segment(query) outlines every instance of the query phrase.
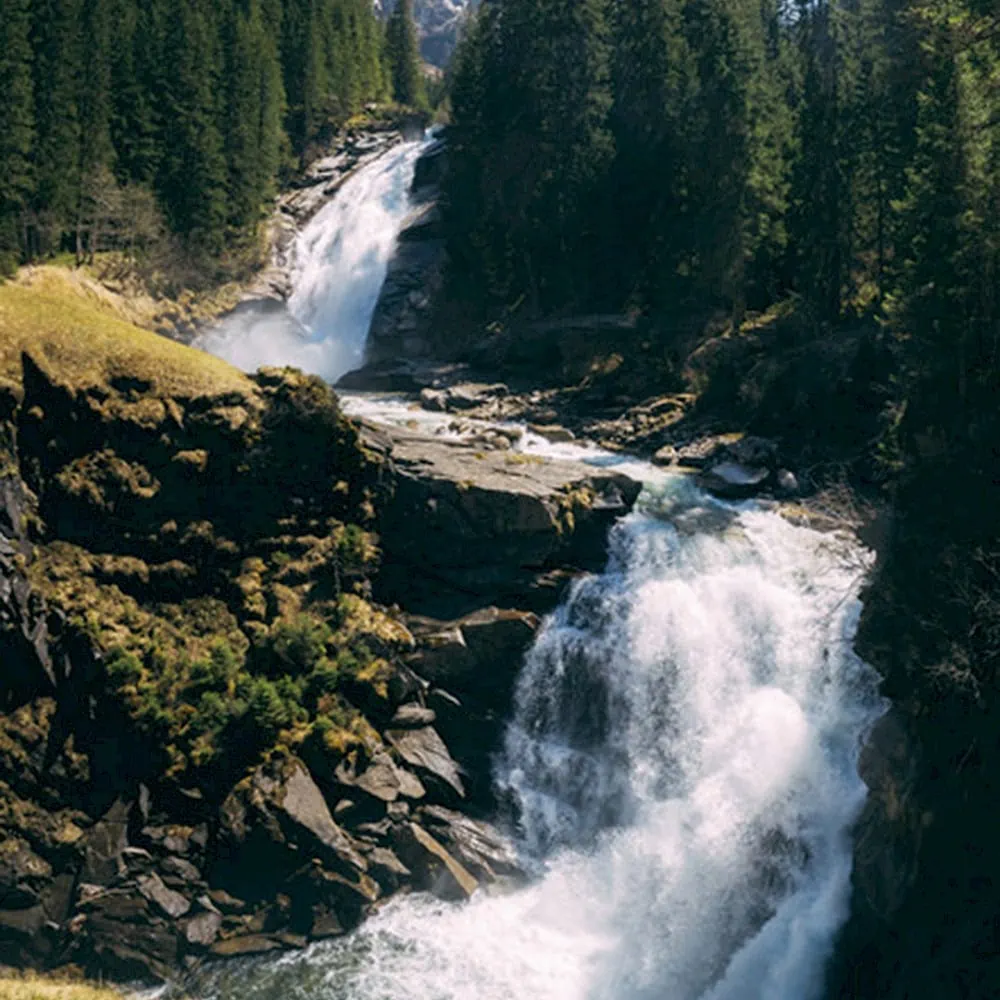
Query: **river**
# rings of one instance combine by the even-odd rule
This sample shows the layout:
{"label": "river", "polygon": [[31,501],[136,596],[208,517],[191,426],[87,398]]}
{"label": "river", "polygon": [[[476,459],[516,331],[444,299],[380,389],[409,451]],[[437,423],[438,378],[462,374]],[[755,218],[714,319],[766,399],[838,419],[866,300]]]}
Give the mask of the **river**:
{"label": "river", "polygon": [[[526,433],[519,449],[621,467],[646,485],[635,511],[613,528],[606,571],[579,579],[526,656],[495,778],[531,879],[526,886],[480,893],[462,905],[415,895],[392,901],[350,936],[281,957],[216,966],[190,985],[193,996],[225,1000],[808,1000],[821,994],[826,961],[848,912],[852,826],[867,793],[856,772],[862,738],[883,709],[874,672],[852,652],[861,586],[872,558],[851,536],[799,528],[756,503],[725,504],[700,493],[689,479],[582,444],[553,445]],[[333,380],[360,361],[369,322],[399,226],[407,213],[406,194],[420,145],[412,142],[360,171],[299,236],[292,310],[308,332],[280,342],[243,339],[233,330],[206,346],[249,369],[263,362],[296,364]],[[347,395],[344,407],[377,422],[417,423],[447,434],[447,416],[425,413],[398,399]]]}

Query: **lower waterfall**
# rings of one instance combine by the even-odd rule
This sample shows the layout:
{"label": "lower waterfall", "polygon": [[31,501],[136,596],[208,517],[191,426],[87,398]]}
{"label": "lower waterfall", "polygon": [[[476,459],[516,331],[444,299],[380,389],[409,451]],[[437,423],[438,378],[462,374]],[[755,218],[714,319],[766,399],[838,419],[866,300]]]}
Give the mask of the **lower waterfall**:
{"label": "lower waterfall", "polygon": [[416,895],[393,902],[349,937],[280,960],[219,969],[203,985],[205,995],[225,1000],[614,1000],[807,1000],[818,995],[834,938],[847,913],[851,864],[850,827],[866,796],[855,766],[862,736],[881,711],[874,673],[852,653],[851,643],[860,607],[856,594],[869,557],[849,538],[792,526],[774,512],[723,505],[705,497],[683,479],[660,479],[644,493],[639,509],[613,529],[607,572],[581,579],[544,628],[524,665],[496,781],[516,806],[519,842],[535,878],[524,888],[480,894],[461,906]]}

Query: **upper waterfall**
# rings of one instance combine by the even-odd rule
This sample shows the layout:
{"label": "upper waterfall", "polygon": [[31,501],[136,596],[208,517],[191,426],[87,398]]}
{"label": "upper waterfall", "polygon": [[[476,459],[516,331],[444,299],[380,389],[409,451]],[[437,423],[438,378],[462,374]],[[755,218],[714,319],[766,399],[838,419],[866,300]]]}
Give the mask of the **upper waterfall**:
{"label": "upper waterfall", "polygon": [[410,208],[410,191],[415,165],[427,142],[413,141],[402,144],[360,169],[341,186],[332,200],[307,224],[297,238],[293,253],[293,293],[287,306],[300,325],[299,330],[286,321],[263,316],[234,315],[200,338],[197,345],[250,372],[264,365],[294,366],[332,381],[362,364],[370,323],[401,226]]}

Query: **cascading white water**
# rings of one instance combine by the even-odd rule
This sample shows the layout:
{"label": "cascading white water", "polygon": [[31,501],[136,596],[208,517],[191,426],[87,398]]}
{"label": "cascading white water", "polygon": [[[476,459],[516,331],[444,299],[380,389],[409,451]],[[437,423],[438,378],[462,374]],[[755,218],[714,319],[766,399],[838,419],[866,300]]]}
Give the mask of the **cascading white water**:
{"label": "cascading white water", "polygon": [[[621,468],[647,482],[639,508],[612,531],[608,569],[581,580],[545,626],[524,665],[496,781],[516,807],[518,841],[533,881],[515,890],[482,892],[461,906],[417,895],[394,901],[350,936],[284,958],[216,968],[192,986],[193,996],[231,1000],[809,1000],[817,996],[836,931],[846,916],[851,864],[850,828],[866,794],[855,765],[863,734],[882,710],[873,673],[852,652],[860,585],[870,558],[851,538],[798,528],[758,506],[731,507],[708,499],[683,478],[580,445],[552,445],[526,432],[520,450]],[[298,243],[294,311],[309,335],[232,329],[203,345],[245,367],[291,363],[332,379],[359,363],[371,315],[400,221],[420,144],[409,144],[360,171],[304,231]],[[410,424],[416,419],[435,432],[448,432],[449,417],[412,411],[399,401],[347,397],[346,407],[371,419]]]}
{"label": "cascading white water", "polygon": [[368,330],[398,233],[410,207],[409,193],[416,161],[427,143],[415,140],[400,145],[362,168],[344,183],[335,196],[302,230],[294,247],[293,293],[287,306],[302,328],[268,315],[235,315],[201,337],[196,345],[249,372],[266,365],[291,365],[333,381],[362,364]]}
{"label": "cascading white water", "polygon": [[416,895],[391,904],[350,937],[253,970],[221,971],[205,986],[207,995],[244,1000],[599,1000],[805,1000],[817,996],[834,935],[846,916],[851,862],[850,826],[865,797],[855,762],[862,735],[881,711],[873,674],[850,649],[867,555],[849,538],[794,527],[771,511],[729,508],[705,497],[684,479],[662,477],[644,493],[642,507],[613,530],[607,572],[581,580],[545,627],[525,663],[497,780],[519,805],[521,847],[536,876],[529,886],[501,893],[481,893],[460,907]]}

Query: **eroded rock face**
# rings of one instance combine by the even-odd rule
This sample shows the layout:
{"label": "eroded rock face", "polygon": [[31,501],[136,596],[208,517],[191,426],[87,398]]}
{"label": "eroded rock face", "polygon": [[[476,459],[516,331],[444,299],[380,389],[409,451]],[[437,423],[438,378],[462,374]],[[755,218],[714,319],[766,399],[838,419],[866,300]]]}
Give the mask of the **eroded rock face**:
{"label": "eroded rock face", "polygon": [[453,617],[490,604],[549,610],[559,598],[559,570],[600,569],[605,559],[607,528],[633,506],[642,486],[626,476],[569,462],[545,461],[498,451],[483,452],[466,443],[444,441],[408,432],[365,429],[366,444],[383,456],[390,483],[379,526],[387,554],[379,581],[381,596],[412,611],[440,618]]}
{"label": "eroded rock face", "polygon": [[366,349],[366,363],[372,363],[427,357],[431,354],[430,333],[435,299],[443,284],[447,254],[438,205],[439,183],[447,148],[442,140],[429,147],[416,163],[413,190],[415,206],[401,228],[396,249],[388,267],[386,278],[373,314]]}

